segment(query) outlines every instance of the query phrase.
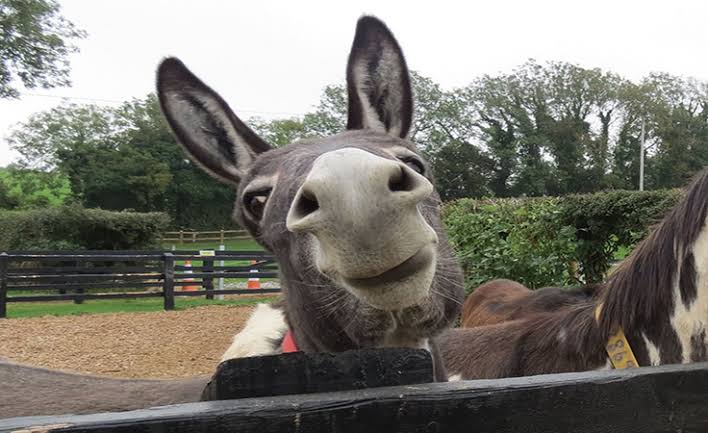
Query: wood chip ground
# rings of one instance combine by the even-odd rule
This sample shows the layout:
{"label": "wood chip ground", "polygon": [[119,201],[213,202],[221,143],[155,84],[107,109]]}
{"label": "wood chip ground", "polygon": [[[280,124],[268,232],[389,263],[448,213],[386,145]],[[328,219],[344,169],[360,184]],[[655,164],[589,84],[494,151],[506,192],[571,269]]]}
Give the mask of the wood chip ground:
{"label": "wood chip ground", "polygon": [[250,306],[207,306],[184,310],[141,313],[98,314],[71,316],[6,319],[0,320],[0,357],[13,361],[52,369],[126,378],[168,378],[185,377],[213,373],[222,355],[230,344],[234,334],[241,329],[254,307]]}

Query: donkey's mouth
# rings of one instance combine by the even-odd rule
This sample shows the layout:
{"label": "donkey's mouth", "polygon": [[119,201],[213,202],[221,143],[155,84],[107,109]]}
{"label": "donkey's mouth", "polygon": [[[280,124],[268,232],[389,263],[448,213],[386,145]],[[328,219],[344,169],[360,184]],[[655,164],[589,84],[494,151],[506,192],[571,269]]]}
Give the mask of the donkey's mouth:
{"label": "donkey's mouth", "polygon": [[376,287],[389,284],[393,282],[404,280],[419,271],[426,268],[429,263],[433,261],[436,249],[434,244],[430,244],[425,246],[412,256],[400,264],[376,276],[363,278],[344,278],[345,282],[350,285],[357,288]]}

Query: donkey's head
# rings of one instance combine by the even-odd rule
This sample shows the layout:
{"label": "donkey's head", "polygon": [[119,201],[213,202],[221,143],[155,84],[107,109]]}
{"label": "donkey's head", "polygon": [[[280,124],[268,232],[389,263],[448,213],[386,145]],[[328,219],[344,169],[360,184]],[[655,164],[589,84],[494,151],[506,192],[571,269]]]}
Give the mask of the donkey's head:
{"label": "donkey's head", "polygon": [[430,171],[412,143],[406,139],[412,122],[412,95],[409,74],[399,45],[384,24],[375,18],[363,17],[359,21],[348,64],[347,75],[349,106],[347,131],[330,137],[300,141],[275,150],[244,124],[220,96],[196,77],[178,59],[168,58],[159,66],[157,84],[161,106],[179,141],[193,160],[216,178],[238,186],[234,217],[261,243],[292,269],[305,273],[313,271],[354,295],[361,301],[377,309],[396,310],[417,304],[429,294],[438,259],[439,199],[434,190]]}

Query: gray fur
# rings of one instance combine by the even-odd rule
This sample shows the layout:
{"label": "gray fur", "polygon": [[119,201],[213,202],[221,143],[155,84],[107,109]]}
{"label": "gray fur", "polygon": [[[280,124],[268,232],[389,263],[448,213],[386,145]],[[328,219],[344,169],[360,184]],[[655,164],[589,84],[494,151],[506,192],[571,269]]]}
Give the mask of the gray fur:
{"label": "gray fur", "polygon": [[[359,22],[350,60],[350,69],[357,65],[369,65],[371,74],[349,74],[350,104],[349,131],[329,137],[302,141],[274,150],[236,117],[223,99],[174,58],[164,60],[158,70],[157,91],[163,111],[177,138],[192,160],[219,180],[238,186],[234,217],[262,245],[277,256],[282,276],[286,318],[300,349],[307,352],[336,352],[364,347],[403,346],[428,347],[434,356],[437,380],[445,380],[445,374],[432,339],[452,324],[458,313],[464,296],[461,272],[442,229],[439,196],[433,191],[412,191],[433,183],[429,168],[422,176],[405,165],[413,157],[425,166],[413,143],[404,139],[411,123],[411,88],[405,61],[396,41],[383,23],[372,17],[363,17]],[[378,308],[364,299],[381,300],[374,287],[366,296],[339,282],[336,269],[326,275],[318,269],[315,257],[325,249],[317,249],[317,231],[288,230],[286,217],[318,157],[342,149],[357,149],[372,154],[375,167],[394,164],[399,169],[380,190],[390,189],[391,200],[416,194],[416,204],[408,200],[403,217],[384,197],[376,197],[392,219],[371,219],[360,224],[380,233],[382,239],[392,239],[391,244],[362,246],[345,254],[354,260],[366,255],[364,281],[383,281],[397,270],[412,251],[434,246],[429,263],[434,271],[425,288],[414,296],[406,293],[404,283],[397,287],[401,302],[398,308]],[[38,415],[65,412],[83,413],[104,410],[120,410],[197,400],[206,378],[171,381],[134,381],[71,375],[39,369],[4,365],[0,369],[2,415]],[[265,194],[258,196],[257,203],[266,203],[261,218],[245,209],[250,197],[265,188],[272,188],[266,201]],[[432,230],[437,240],[424,245],[417,225]],[[403,221],[415,221],[406,233],[397,226]],[[409,269],[401,281],[407,284],[416,271]],[[354,179],[351,185],[366,185],[363,179]],[[336,224],[334,211],[326,224]],[[365,199],[354,206],[364,206],[371,200]],[[387,180],[373,175],[371,182]],[[350,235],[347,242],[362,241]],[[369,208],[363,215],[377,215]],[[372,177],[363,169],[359,176]],[[346,235],[348,228],[342,224],[341,231]],[[374,113],[381,117],[376,121],[370,117]],[[399,230],[387,237],[390,230]],[[391,298],[383,304],[392,305]]]}
{"label": "gray fur", "polygon": [[[364,347],[395,345],[428,346],[430,339],[451,325],[458,313],[463,296],[462,275],[441,226],[439,196],[432,189],[433,180],[429,168],[421,175],[405,164],[412,157],[425,165],[414,144],[405,138],[412,119],[410,79],[400,47],[384,24],[372,17],[363,17],[359,21],[350,56],[347,76],[350,102],[349,131],[328,137],[298,141],[282,148],[270,149],[239,120],[217,94],[174,59],[167,59],[158,71],[158,93],[164,111],[178,138],[193,159],[219,178],[218,172],[238,173],[236,199],[234,217],[264,247],[275,254],[279,262],[286,305],[286,319],[301,350],[334,352]],[[336,154],[353,155],[352,148],[372,155],[370,166],[352,171],[352,178],[343,180],[327,170],[328,163],[316,164],[321,158]],[[428,261],[430,271],[402,275],[397,282],[381,281],[408,259],[425,249],[427,244],[433,248]],[[337,190],[326,201],[323,193],[318,199],[308,200],[315,189],[312,177],[331,176],[320,181]],[[265,205],[260,216],[247,209],[254,193]],[[404,179],[401,192],[385,183],[396,181],[399,171]],[[415,197],[415,203],[395,204],[406,195]],[[300,222],[316,212],[318,219],[308,225]],[[317,208],[297,213],[308,204]],[[217,161],[211,157],[218,154],[227,156]],[[384,165],[392,175],[383,175]],[[369,189],[381,194],[363,194]],[[232,124],[224,124],[223,119],[232,119]],[[193,104],[186,110],[181,104]],[[207,105],[200,101],[217,101]]]}

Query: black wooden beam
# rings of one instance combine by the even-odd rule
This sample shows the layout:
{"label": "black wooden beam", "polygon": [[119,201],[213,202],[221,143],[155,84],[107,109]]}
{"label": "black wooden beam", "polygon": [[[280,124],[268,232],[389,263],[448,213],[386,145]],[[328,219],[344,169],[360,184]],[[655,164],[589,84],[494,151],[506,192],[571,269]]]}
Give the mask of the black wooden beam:
{"label": "black wooden beam", "polygon": [[307,353],[300,352],[277,355],[234,359],[222,362],[201,396],[203,401],[235,399],[253,397],[316,393],[389,386],[429,383],[434,381],[432,359],[428,351],[420,349],[386,348],[388,349],[364,349],[333,354],[323,353]]}
{"label": "black wooden beam", "polygon": [[0,431],[7,432],[32,426],[61,425],[65,427],[38,431],[69,432],[328,432],[536,432],[553,433],[620,432],[625,433],[708,432],[708,362],[689,365],[565,374],[494,380],[430,384],[316,394],[195,403],[128,412],[79,416],[41,417],[0,420]]}

